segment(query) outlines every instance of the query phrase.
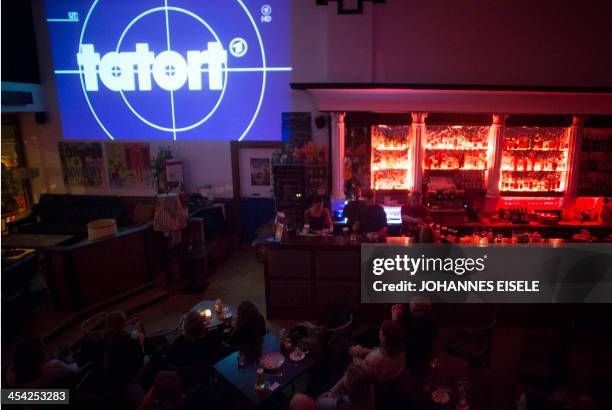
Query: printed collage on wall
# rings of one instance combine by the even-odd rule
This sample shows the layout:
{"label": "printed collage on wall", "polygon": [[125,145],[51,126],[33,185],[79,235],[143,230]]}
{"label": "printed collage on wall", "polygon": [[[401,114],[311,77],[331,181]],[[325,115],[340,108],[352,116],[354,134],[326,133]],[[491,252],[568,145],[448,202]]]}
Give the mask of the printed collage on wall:
{"label": "printed collage on wall", "polygon": [[84,187],[98,187],[109,186],[113,188],[151,188],[150,148],[148,143],[125,143],[111,142],[105,143],[106,162],[101,142],[59,142],[59,152],[65,186]]}
{"label": "printed collage on wall", "polygon": [[151,186],[151,174],[150,161],[149,144],[145,143],[129,143],[107,142],[106,146],[107,168],[111,187],[122,188],[142,188]]}
{"label": "printed collage on wall", "polygon": [[104,162],[102,148],[102,144],[98,142],[59,142],[59,152],[65,186],[100,187],[105,185],[104,170]]}

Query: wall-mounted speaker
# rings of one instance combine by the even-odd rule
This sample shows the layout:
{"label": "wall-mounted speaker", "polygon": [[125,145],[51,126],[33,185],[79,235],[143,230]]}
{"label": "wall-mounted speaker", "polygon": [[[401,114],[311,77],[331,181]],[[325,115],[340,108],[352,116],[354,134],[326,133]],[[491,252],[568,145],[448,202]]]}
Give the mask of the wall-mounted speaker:
{"label": "wall-mounted speaker", "polygon": [[47,114],[44,112],[35,112],[34,115],[34,117],[36,124],[46,124],[47,122]]}
{"label": "wall-mounted speaker", "polygon": [[327,116],[321,115],[320,115],[315,118],[315,127],[316,125],[317,129],[321,129],[325,127],[327,124]]}

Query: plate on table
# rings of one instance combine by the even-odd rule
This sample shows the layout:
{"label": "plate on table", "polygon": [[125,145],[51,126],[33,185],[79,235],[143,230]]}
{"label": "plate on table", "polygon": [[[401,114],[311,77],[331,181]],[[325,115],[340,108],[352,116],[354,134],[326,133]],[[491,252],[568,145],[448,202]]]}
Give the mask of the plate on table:
{"label": "plate on table", "polygon": [[435,403],[440,404],[446,404],[450,401],[450,397],[448,389],[446,388],[439,387],[432,391],[431,396],[432,399]]}
{"label": "plate on table", "polygon": [[303,352],[299,350],[295,350],[290,353],[289,358],[294,362],[299,362],[303,360],[306,356],[307,355]]}
{"label": "plate on table", "polygon": [[275,370],[280,368],[284,364],[285,360],[284,355],[278,352],[271,352],[261,357],[260,362],[260,366],[266,370]]}
{"label": "plate on table", "polygon": [[224,314],[220,314],[219,317],[220,320],[225,321],[232,319],[233,315],[231,312],[230,313]]}

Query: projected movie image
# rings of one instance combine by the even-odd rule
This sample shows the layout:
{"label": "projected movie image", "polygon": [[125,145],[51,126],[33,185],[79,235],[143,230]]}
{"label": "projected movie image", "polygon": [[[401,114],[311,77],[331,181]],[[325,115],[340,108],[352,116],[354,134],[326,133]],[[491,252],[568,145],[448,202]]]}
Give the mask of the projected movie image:
{"label": "projected movie image", "polygon": [[281,140],[281,112],[290,110],[290,2],[283,0],[143,0],[121,1],[105,0],[46,0],[46,10],[58,96],[65,139],[138,140]]}

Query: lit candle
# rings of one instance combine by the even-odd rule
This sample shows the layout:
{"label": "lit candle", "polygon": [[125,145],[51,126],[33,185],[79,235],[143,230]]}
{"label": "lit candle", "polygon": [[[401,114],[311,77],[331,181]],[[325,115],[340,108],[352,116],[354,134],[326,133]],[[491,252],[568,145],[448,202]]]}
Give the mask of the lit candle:
{"label": "lit candle", "polygon": [[211,319],[212,315],[212,313],[210,309],[206,309],[203,311],[203,315],[206,320],[207,320]]}

